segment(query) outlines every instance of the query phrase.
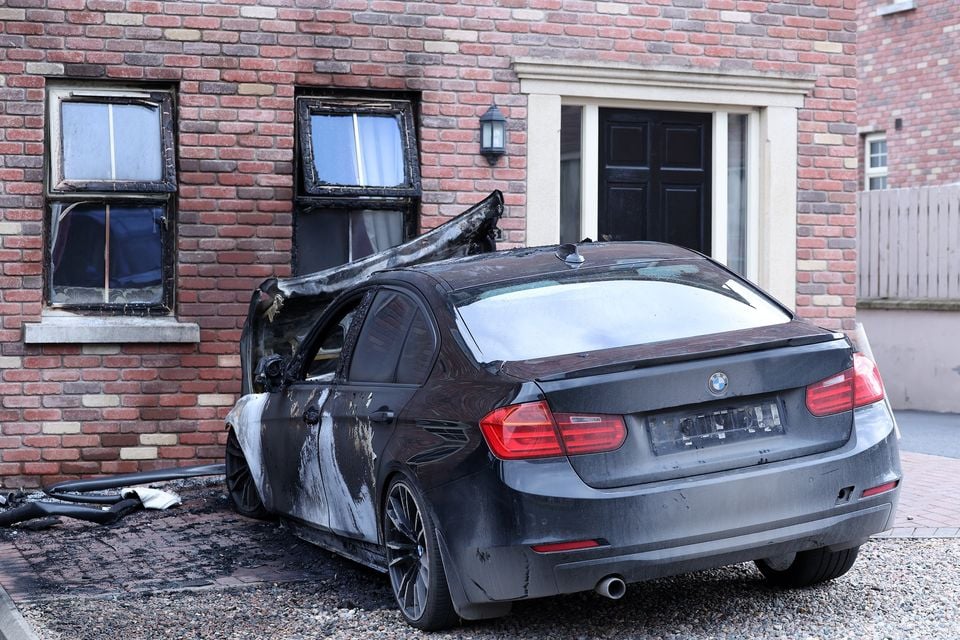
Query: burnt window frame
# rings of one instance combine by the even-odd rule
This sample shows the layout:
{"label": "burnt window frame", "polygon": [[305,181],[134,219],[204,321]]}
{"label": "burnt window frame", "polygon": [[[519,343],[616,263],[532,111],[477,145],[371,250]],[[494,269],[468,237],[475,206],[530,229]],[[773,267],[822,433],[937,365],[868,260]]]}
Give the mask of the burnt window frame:
{"label": "burnt window frame", "polygon": [[[415,237],[418,227],[419,205],[422,193],[419,151],[419,142],[416,118],[418,102],[412,95],[382,94],[366,96],[351,94],[306,94],[296,96],[296,114],[295,187],[291,261],[292,273],[302,276],[299,241],[301,217],[323,212],[346,216],[365,210],[382,210],[397,211],[402,215],[401,243]],[[318,179],[314,159],[311,116],[317,114],[350,115],[371,115],[393,114],[399,116],[405,184],[393,187],[328,184]],[[359,258],[352,256],[352,243],[349,239],[345,252],[348,262]]]}
{"label": "burnt window frame", "polygon": [[[48,83],[46,99],[45,181],[44,226],[44,305],[49,308],[102,314],[144,316],[173,314],[175,300],[177,193],[175,88],[166,86],[104,85]],[[155,302],[124,301],[112,302],[54,302],[53,297],[53,243],[54,211],[58,205],[70,206],[80,203],[126,206],[135,205],[153,205],[162,207],[163,214],[159,222],[161,271],[159,300]],[[159,109],[160,126],[161,174],[160,180],[67,180],[63,174],[63,134],[61,105],[66,102],[105,104],[148,104]]]}

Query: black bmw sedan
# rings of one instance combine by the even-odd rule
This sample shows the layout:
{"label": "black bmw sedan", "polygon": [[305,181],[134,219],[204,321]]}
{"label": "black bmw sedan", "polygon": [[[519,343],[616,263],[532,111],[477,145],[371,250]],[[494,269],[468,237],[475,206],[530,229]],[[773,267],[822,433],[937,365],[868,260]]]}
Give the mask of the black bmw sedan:
{"label": "black bmw sedan", "polygon": [[235,508],[248,516],[280,515],[304,538],[387,573],[399,608],[410,624],[427,630],[507,614],[513,601],[590,590],[619,599],[631,582],[751,560],[772,583],[793,588],[836,578],[850,569],[864,540],[892,525],[901,475],[895,429],[877,368],[842,336],[805,323],[754,286],[699,253],[658,243],[583,243],[572,245],[503,251],[379,270],[346,287],[292,339],[289,352],[261,357],[255,381],[228,417],[227,483]]}

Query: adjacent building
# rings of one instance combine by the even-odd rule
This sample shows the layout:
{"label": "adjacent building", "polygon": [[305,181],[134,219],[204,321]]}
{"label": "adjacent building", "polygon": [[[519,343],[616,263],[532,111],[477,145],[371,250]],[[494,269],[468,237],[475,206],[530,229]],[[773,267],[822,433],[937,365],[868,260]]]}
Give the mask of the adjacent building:
{"label": "adjacent building", "polygon": [[[224,439],[223,420],[239,391],[238,341],[252,289],[265,277],[305,273],[389,247],[456,214],[495,188],[506,193],[505,244],[548,244],[583,238],[678,242],[710,254],[758,282],[803,316],[829,328],[851,329],[855,312],[857,164],[860,153],[856,112],[856,0],[598,2],[591,0],[487,0],[424,2],[381,0],[279,0],[268,3],[135,0],[8,0],[0,10],[0,239],[4,264],[0,285],[0,483],[9,487],[80,474],[120,472],[220,458]],[[488,159],[480,150],[480,118],[494,103],[507,120],[505,154]]]}

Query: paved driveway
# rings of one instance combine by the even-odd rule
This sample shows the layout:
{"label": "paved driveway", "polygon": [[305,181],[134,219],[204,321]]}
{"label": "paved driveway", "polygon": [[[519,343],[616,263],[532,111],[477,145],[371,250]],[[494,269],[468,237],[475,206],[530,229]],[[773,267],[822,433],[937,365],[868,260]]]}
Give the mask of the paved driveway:
{"label": "paved driveway", "polygon": [[[394,609],[386,577],[299,541],[278,523],[247,520],[231,513],[219,482],[192,481],[180,490],[186,504],[166,512],[138,512],[106,528],[71,520],[44,532],[0,530],[0,583],[41,638],[302,638],[311,637],[382,638],[420,637],[404,625]],[[742,565],[630,586],[626,598],[614,603],[589,593],[518,604],[508,619],[468,625],[451,633],[430,637],[489,638],[517,637],[598,638],[782,638],[960,637],[960,588],[955,578],[960,555],[960,509],[954,496],[960,495],[960,460],[904,452],[905,481],[895,529],[866,545],[851,573],[829,585],[786,593],[768,588],[752,565]]]}

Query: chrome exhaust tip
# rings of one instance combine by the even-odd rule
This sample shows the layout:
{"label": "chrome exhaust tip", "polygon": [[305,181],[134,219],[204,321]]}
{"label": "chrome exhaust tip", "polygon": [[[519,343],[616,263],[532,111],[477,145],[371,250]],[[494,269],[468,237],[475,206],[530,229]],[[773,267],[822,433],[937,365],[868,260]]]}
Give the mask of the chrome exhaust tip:
{"label": "chrome exhaust tip", "polygon": [[626,592],[626,584],[623,579],[617,576],[608,576],[597,583],[595,590],[598,594],[613,600],[617,600],[623,597]]}

